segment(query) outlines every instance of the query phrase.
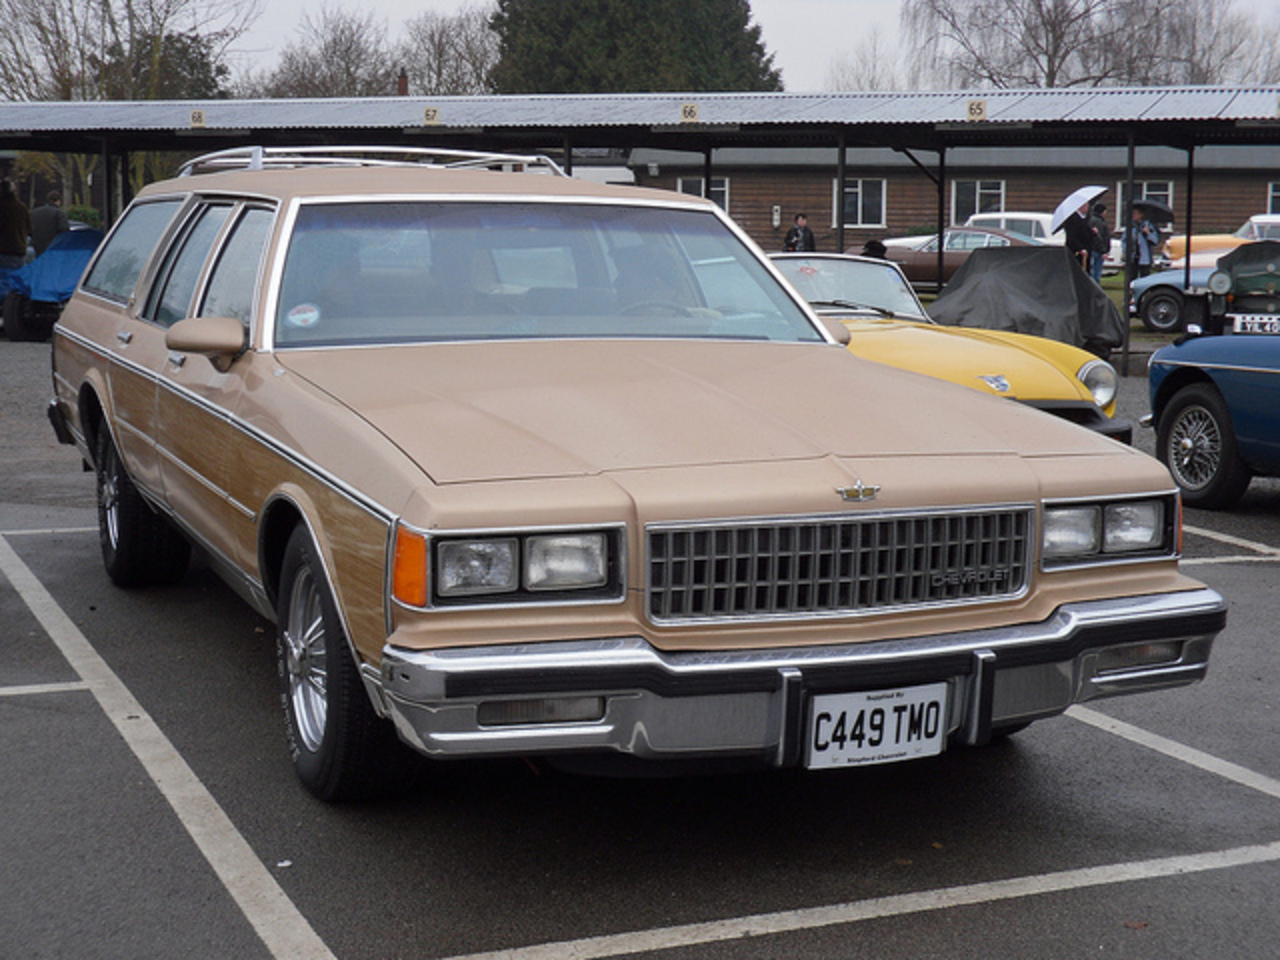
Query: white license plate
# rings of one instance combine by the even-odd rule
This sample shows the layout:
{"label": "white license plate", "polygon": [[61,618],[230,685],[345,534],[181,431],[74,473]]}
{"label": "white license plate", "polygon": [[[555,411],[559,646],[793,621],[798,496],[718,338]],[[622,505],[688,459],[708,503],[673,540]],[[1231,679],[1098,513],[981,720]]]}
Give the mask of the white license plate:
{"label": "white license plate", "polygon": [[1236,333],[1274,334],[1280,334],[1280,318],[1268,315],[1232,315],[1233,329]]}
{"label": "white license plate", "polygon": [[810,707],[806,754],[808,768],[815,768],[888,763],[941,754],[947,733],[946,682],[921,686],[889,690],[813,696]]}

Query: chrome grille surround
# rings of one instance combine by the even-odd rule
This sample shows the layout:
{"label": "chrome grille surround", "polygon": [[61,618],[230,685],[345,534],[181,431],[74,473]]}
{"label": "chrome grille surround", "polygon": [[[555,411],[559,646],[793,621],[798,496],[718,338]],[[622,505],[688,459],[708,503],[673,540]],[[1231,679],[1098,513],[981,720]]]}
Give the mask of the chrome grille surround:
{"label": "chrome grille surround", "polygon": [[848,616],[1016,599],[1028,591],[1034,555],[1034,508],[1030,503],[930,510],[658,524],[646,525],[646,608],[649,619],[661,624]]}

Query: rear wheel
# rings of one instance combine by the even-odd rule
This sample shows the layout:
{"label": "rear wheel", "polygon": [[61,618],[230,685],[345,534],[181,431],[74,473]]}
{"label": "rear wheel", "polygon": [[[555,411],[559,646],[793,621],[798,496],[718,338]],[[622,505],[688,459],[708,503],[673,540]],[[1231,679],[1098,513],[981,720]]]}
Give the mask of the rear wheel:
{"label": "rear wheel", "polygon": [[1198,383],[1183,388],[1171,398],[1160,418],[1157,441],[1157,456],[1168,468],[1182,492],[1184,502],[1189,506],[1214,509],[1231,507],[1241,498],[1250,482],[1251,472],[1240,457],[1230,415],[1220,393],[1210,384]]}
{"label": "rear wheel", "polygon": [[277,608],[278,620],[277,655],[280,690],[291,756],[299,778],[311,793],[325,801],[357,800],[381,791],[398,748],[391,725],[377,716],[367,695],[309,530],[300,524],[292,533],[283,559]]}
{"label": "rear wheel", "polygon": [[15,342],[33,341],[38,339],[29,321],[29,302],[28,298],[16,292],[10,291],[5,297],[3,302],[2,311],[5,333],[9,340]]}
{"label": "rear wheel", "polygon": [[190,559],[190,545],[166,520],[152,509],[137,490],[126,471],[105,424],[100,424],[98,434],[95,461],[98,517],[101,548],[105,567],[109,577],[119,587],[133,587],[176,582],[184,575]]}
{"label": "rear wheel", "polygon": [[1178,291],[1170,289],[1158,289],[1151,292],[1143,299],[1140,309],[1141,318],[1146,329],[1153,332],[1168,333],[1181,330],[1184,324],[1185,298]]}

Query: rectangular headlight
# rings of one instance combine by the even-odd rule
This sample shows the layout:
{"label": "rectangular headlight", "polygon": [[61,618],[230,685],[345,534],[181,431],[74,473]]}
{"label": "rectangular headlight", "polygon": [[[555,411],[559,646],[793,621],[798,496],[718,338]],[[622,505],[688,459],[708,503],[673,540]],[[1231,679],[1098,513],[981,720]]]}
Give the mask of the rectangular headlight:
{"label": "rectangular headlight", "polygon": [[1052,508],[1044,510],[1043,555],[1047,560],[1096,554],[1101,544],[1101,512],[1096,505]]}
{"label": "rectangular headlight", "polygon": [[447,541],[440,543],[438,552],[437,589],[442,597],[454,597],[513,592],[519,588],[518,541],[514,538],[485,538],[487,539]]}
{"label": "rectangular headlight", "polygon": [[524,579],[526,588],[531,591],[582,589],[605,586],[608,576],[606,536],[599,532],[583,534],[563,534],[547,536],[529,536],[525,542]]}
{"label": "rectangular headlight", "polygon": [[1163,543],[1165,528],[1163,503],[1159,501],[1139,501],[1106,505],[1104,516],[1104,552],[1115,553],[1152,550],[1158,548]]}
{"label": "rectangular headlight", "polygon": [[1172,501],[1168,497],[1107,502],[1046,505],[1043,511],[1042,560],[1049,566],[1096,562],[1113,562],[1127,555],[1175,554],[1176,546],[1171,540],[1168,510]]}

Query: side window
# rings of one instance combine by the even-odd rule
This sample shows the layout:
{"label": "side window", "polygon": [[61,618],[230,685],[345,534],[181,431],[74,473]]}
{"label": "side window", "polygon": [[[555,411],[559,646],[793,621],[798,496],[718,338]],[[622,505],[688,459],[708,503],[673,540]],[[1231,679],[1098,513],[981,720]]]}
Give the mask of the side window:
{"label": "side window", "polygon": [[196,213],[162,269],[144,312],[146,318],[167,327],[191,314],[192,300],[205,262],[216,238],[231,209],[229,205],[208,206]]}
{"label": "side window", "polygon": [[249,326],[263,255],[273,222],[273,211],[262,208],[251,208],[246,210],[223,247],[213,271],[203,303],[196,315],[207,316],[234,317]]}
{"label": "side window", "polygon": [[143,269],[156,245],[182,203],[180,199],[139,203],[129,209],[106,242],[84,282],[84,288],[123,302],[129,299]]}

